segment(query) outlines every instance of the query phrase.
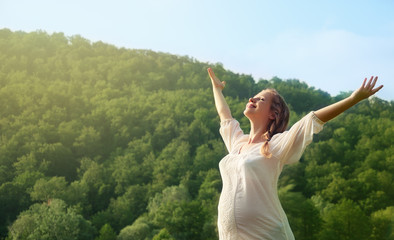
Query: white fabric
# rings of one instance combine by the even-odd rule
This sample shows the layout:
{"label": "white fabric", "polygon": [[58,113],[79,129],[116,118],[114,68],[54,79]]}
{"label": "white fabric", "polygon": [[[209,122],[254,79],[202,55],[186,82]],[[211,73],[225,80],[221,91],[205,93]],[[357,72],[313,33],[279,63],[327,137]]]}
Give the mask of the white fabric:
{"label": "white fabric", "polygon": [[222,159],[219,164],[223,185],[218,207],[218,227],[220,240],[248,240],[255,239],[290,240],[294,237],[285,214],[278,198],[277,189],[277,182],[284,164],[294,163],[299,160],[305,148],[312,140],[314,134],[322,130],[324,124],[311,112],[296,123],[286,132],[274,135],[269,144],[272,157],[267,158],[260,154],[262,143],[256,144],[247,151],[239,153],[240,149],[248,140],[249,136],[244,134],[235,118],[221,121],[220,132],[229,154]]}

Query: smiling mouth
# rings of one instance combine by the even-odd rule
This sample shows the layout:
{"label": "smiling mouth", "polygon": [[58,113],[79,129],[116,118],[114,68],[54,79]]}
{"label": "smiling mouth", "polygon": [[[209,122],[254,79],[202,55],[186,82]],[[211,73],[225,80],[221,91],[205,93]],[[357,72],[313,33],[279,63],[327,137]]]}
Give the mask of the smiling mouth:
{"label": "smiling mouth", "polygon": [[257,107],[252,104],[248,104],[248,106],[246,107],[251,108],[255,108]]}

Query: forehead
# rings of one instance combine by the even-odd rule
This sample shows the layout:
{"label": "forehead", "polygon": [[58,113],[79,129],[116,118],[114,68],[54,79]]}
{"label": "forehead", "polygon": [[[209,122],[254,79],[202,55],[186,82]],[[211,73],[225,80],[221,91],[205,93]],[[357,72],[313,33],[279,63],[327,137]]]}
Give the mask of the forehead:
{"label": "forehead", "polygon": [[255,95],[255,97],[259,97],[270,98],[272,97],[272,93],[270,91],[266,90],[262,90],[262,91]]}

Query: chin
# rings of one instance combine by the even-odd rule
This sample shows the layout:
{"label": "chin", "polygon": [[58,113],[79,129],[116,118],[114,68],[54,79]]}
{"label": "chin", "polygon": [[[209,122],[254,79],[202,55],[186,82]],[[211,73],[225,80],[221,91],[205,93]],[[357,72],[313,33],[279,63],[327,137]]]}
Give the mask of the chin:
{"label": "chin", "polygon": [[248,109],[245,109],[243,113],[248,119],[252,114],[249,110],[248,112]]}

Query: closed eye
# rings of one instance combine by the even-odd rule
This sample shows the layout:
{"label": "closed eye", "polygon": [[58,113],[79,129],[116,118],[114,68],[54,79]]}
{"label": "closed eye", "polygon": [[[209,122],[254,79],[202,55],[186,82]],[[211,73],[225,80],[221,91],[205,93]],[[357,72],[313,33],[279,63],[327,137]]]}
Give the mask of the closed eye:
{"label": "closed eye", "polygon": [[257,102],[258,101],[265,101],[265,99],[264,98],[254,97],[255,98],[250,98],[249,101],[253,101],[252,100]]}

